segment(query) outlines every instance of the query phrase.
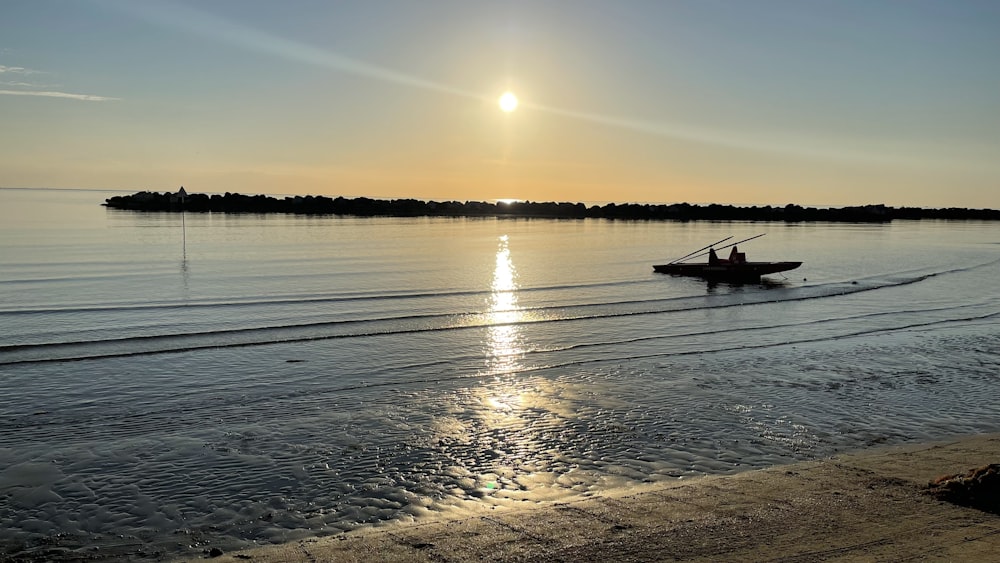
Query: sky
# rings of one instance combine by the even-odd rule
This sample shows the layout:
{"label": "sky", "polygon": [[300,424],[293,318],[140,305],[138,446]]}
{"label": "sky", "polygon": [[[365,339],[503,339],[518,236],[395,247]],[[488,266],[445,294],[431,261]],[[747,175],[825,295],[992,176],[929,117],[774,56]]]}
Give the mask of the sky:
{"label": "sky", "polygon": [[[511,199],[541,201],[843,206],[873,204],[928,207],[1000,207],[1000,2],[993,0],[352,0],[2,0],[0,15],[0,187],[226,192],[472,201]],[[502,112],[497,100],[508,90],[519,98],[515,111]]]}

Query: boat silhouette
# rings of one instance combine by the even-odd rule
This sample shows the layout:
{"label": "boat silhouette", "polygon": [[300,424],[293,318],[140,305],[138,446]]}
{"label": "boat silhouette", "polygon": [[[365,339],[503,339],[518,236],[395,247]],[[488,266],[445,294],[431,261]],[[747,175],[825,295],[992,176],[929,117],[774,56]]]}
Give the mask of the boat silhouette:
{"label": "boat silhouette", "polygon": [[[801,266],[802,261],[756,262],[747,261],[745,253],[739,251],[737,245],[764,236],[761,234],[720,248],[732,248],[728,258],[719,258],[714,247],[732,238],[727,237],[666,264],[652,265],[655,272],[673,275],[698,277],[714,281],[724,281],[747,282],[759,281],[762,276],[791,270]],[[707,262],[687,262],[683,261],[707,255]]]}

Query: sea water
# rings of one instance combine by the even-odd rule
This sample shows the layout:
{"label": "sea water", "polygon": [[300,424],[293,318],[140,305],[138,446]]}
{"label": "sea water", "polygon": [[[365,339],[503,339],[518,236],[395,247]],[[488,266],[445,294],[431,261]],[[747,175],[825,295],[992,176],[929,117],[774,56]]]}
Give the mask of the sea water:
{"label": "sea water", "polygon": [[[141,213],[102,208],[110,192],[0,189],[0,552],[38,557],[55,553],[126,554],[130,557],[199,554],[208,546],[228,549],[335,533],[368,524],[468,514],[483,508],[527,506],[641,484],[734,472],[826,456],[846,450],[1000,430],[1000,224],[987,222],[898,221],[888,224],[681,222],[467,218],[367,218],[324,216]],[[802,267],[756,284],[733,285],[655,274],[651,268],[730,235],[733,242],[761,233],[767,235],[740,247],[752,261],[802,260]]]}

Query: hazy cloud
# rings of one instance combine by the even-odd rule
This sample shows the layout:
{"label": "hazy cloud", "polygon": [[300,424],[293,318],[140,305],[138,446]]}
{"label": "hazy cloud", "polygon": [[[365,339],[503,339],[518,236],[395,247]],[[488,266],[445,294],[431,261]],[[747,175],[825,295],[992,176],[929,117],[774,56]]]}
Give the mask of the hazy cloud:
{"label": "hazy cloud", "polygon": [[0,95],[27,96],[63,98],[85,101],[95,101],[99,102],[108,101],[118,101],[120,98],[83,94],[52,91],[11,90],[0,90]]}
{"label": "hazy cloud", "polygon": [[0,65],[0,74],[6,73],[25,74],[38,74],[42,72],[22,67],[14,67],[10,66]]}
{"label": "hazy cloud", "polygon": [[[51,86],[15,81],[0,81],[0,85],[22,88],[36,88],[36,89],[11,90],[7,89],[0,90],[0,95],[46,97],[70,99],[85,101],[93,101],[100,102],[121,100],[119,98],[86,94],[73,93],[47,90],[36,90],[39,88],[51,87]],[[0,65],[0,75],[7,74],[25,75],[40,74],[46,74],[42,71],[39,71],[22,67]]]}

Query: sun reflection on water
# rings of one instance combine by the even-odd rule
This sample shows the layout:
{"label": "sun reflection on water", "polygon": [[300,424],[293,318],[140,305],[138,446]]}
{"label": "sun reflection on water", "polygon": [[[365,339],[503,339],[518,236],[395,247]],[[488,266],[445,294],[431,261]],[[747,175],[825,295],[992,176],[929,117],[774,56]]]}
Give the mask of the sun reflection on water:
{"label": "sun reflection on water", "polygon": [[497,456],[489,471],[479,477],[482,486],[491,493],[523,487],[511,483],[523,477],[520,466],[533,441],[528,437],[524,410],[525,392],[524,385],[516,376],[524,354],[524,343],[519,322],[523,320],[517,297],[517,273],[511,258],[508,235],[499,237],[487,314],[489,323],[485,346],[487,371],[496,378],[479,389],[479,400],[484,408],[480,413],[481,432],[479,436],[483,449]]}
{"label": "sun reflection on water", "polygon": [[449,475],[459,476],[450,490],[468,508],[473,510],[485,506],[514,506],[524,502],[536,503],[563,498],[597,483],[587,472],[564,456],[578,444],[578,395],[574,388],[530,369],[525,364],[527,345],[523,327],[534,320],[531,312],[523,310],[518,302],[518,275],[513,263],[508,236],[501,236],[498,240],[492,279],[483,319],[487,322],[482,342],[484,366],[479,383],[463,392],[455,401],[453,416],[436,420],[435,443],[448,463]]}
{"label": "sun reflection on water", "polygon": [[486,344],[488,357],[487,366],[491,373],[509,373],[518,369],[524,352],[521,330],[517,323],[521,320],[521,314],[517,302],[517,274],[511,259],[508,235],[502,235],[499,240],[490,294],[488,300],[488,317],[489,321],[488,336]]}
{"label": "sun reflection on water", "polygon": [[[483,285],[489,280],[481,311],[469,316],[467,327],[478,334],[481,362],[472,377],[442,404],[443,412],[433,417],[431,438],[427,446],[432,458],[422,468],[433,487],[419,490],[440,490],[441,496],[425,500],[427,506],[450,511],[475,511],[487,508],[527,506],[561,500],[588,493],[623,477],[603,475],[588,459],[594,449],[591,429],[609,426],[600,420],[607,409],[622,406],[605,398],[613,395],[603,386],[582,382],[561,370],[547,368],[528,356],[530,331],[540,317],[519,303],[520,285],[510,238],[505,235],[497,237],[495,251],[483,258],[486,266],[492,257],[492,274],[482,273]],[[583,413],[598,421],[584,420]],[[595,404],[602,406],[595,416]]]}

